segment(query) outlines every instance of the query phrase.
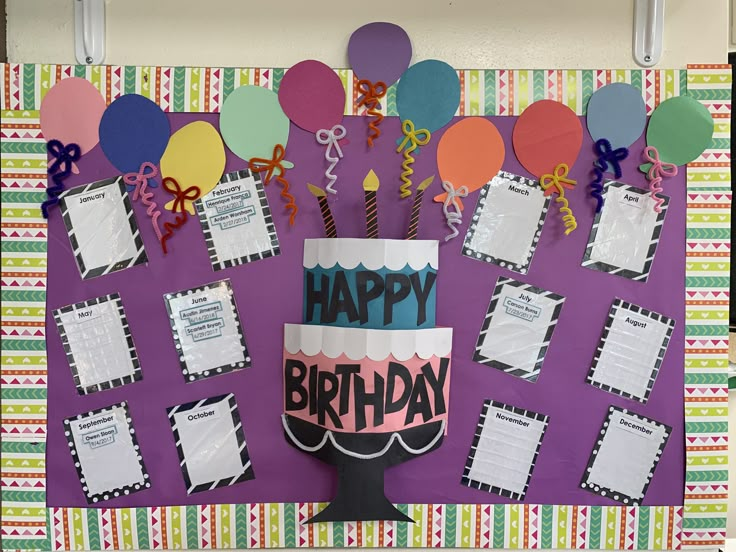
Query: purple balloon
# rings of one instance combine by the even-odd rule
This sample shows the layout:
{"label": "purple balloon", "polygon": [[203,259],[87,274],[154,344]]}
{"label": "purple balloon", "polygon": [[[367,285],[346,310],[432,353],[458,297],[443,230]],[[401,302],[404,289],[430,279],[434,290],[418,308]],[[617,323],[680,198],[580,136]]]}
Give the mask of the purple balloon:
{"label": "purple balloon", "polygon": [[365,25],[356,30],[351,36],[348,46],[348,55],[350,64],[355,74],[359,79],[368,80],[374,83],[380,81],[389,86],[397,81],[410,64],[412,53],[412,47],[408,34],[399,26],[391,23],[381,22],[373,22]]}

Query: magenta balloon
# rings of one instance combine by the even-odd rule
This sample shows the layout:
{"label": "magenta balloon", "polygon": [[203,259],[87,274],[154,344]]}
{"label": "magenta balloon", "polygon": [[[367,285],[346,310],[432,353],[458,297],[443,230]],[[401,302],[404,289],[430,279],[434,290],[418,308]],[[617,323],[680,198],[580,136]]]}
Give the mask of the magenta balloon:
{"label": "magenta balloon", "polygon": [[106,108],[105,100],[96,88],[88,81],[81,78],[73,77],[61,80],[52,87],[43,98],[40,108],[40,123],[43,136],[46,141],[57,139],[65,145],[73,143],[79,145],[82,155],[96,146],[99,140],[99,127],[102,116]]}
{"label": "magenta balloon", "polygon": [[302,129],[315,133],[322,129],[329,129],[342,121],[345,107],[345,91],[341,80],[333,70],[323,63],[315,60],[306,60],[298,63],[286,71],[279,86],[278,97],[282,108],[291,121]]}
{"label": "magenta balloon", "polygon": [[381,81],[387,86],[395,83],[409,66],[412,54],[412,46],[408,35],[404,29],[395,24],[383,22],[375,22],[362,26],[351,35],[348,46],[348,54],[350,65],[358,79],[368,80],[374,83]]}

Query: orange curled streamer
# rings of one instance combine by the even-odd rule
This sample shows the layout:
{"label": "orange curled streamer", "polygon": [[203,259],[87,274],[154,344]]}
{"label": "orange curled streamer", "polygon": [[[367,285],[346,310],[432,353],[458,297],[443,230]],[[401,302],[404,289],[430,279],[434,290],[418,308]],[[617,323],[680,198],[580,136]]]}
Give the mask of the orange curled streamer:
{"label": "orange curled streamer", "polygon": [[289,213],[289,224],[293,227],[298,208],[293,195],[289,191],[290,184],[284,177],[286,170],[283,166],[282,162],[285,155],[285,149],[283,145],[277,143],[273,150],[272,159],[262,158],[251,158],[249,161],[250,170],[256,173],[267,172],[263,180],[265,186],[269,183],[275,172],[275,180],[283,187],[279,195],[288,202],[285,207]]}
{"label": "orange curled streamer", "polygon": [[185,208],[185,200],[193,201],[199,198],[202,190],[196,186],[192,186],[183,190],[177,181],[171,177],[167,177],[163,179],[162,184],[165,190],[174,195],[174,202],[172,208],[172,212],[180,211],[180,215],[176,215],[173,223],[165,221],[163,225],[165,232],[160,239],[163,252],[166,255],[168,251],[166,243],[168,239],[172,237],[175,230],[183,226],[188,221],[188,214]]}
{"label": "orange curled streamer", "polygon": [[358,87],[359,92],[362,96],[357,105],[359,107],[365,107],[370,118],[369,123],[370,134],[367,138],[368,147],[373,147],[374,141],[382,134],[378,126],[384,118],[383,114],[377,110],[380,106],[380,99],[386,95],[387,88],[385,84],[380,81],[373,83],[368,80],[359,80]]}

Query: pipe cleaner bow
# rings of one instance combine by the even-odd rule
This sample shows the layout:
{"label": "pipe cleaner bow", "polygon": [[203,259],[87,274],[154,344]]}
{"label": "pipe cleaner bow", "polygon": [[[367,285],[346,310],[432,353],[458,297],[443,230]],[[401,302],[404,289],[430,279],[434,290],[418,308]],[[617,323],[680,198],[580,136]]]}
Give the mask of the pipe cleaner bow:
{"label": "pipe cleaner bow", "polygon": [[328,193],[336,194],[337,192],[334,187],[338,177],[331,172],[337,165],[339,161],[343,156],[342,150],[339,145],[339,140],[343,139],[346,135],[346,130],[344,126],[338,124],[329,129],[320,129],[315,135],[317,142],[323,145],[327,146],[325,150],[325,158],[330,164],[324,174],[329,181],[325,189]]}
{"label": "pipe cleaner bow", "polygon": [[387,91],[387,85],[380,81],[373,83],[368,80],[360,80],[358,83],[358,90],[361,96],[358,102],[358,107],[366,107],[368,115],[370,118],[369,125],[370,133],[367,139],[368,147],[373,147],[375,139],[379,137],[381,132],[378,126],[384,118],[383,114],[378,111],[380,107],[380,99],[384,97]]}
{"label": "pipe cleaner bow", "polygon": [[596,213],[600,212],[604,203],[603,194],[603,178],[605,172],[613,172],[615,178],[621,178],[622,172],[620,162],[627,158],[629,153],[628,149],[623,147],[614,150],[609,140],[602,138],[595,142],[595,148],[598,158],[594,163],[594,167],[593,171],[595,176],[594,180],[590,183],[591,191],[591,196],[596,199]]}
{"label": "pipe cleaner bow", "polygon": [[172,212],[176,213],[178,209],[180,215],[176,215],[174,223],[164,222],[164,228],[166,232],[160,239],[163,252],[167,255],[167,249],[166,242],[173,234],[174,230],[180,228],[188,219],[188,214],[185,208],[185,200],[193,201],[199,198],[201,191],[198,187],[192,186],[183,190],[177,180],[171,177],[167,177],[162,180],[162,185],[165,190],[174,195],[174,202],[172,206]]}
{"label": "pipe cleaner bow", "polygon": [[290,225],[294,224],[295,217],[298,211],[294,196],[289,191],[289,183],[284,176],[286,169],[283,165],[285,154],[285,147],[280,144],[276,144],[273,150],[271,159],[254,157],[249,160],[249,166],[251,170],[256,173],[266,172],[264,180],[264,184],[268,184],[275,173],[275,177],[277,181],[282,187],[280,194],[287,202],[286,208],[289,212],[289,221]]}
{"label": "pipe cleaner bow", "polygon": [[674,164],[661,161],[659,155],[657,148],[653,146],[647,146],[644,150],[643,156],[645,160],[651,163],[647,173],[647,178],[650,182],[650,195],[655,201],[654,210],[657,214],[661,212],[661,206],[664,202],[663,198],[657,195],[663,189],[661,185],[663,178],[676,176],[678,173],[678,167]]}
{"label": "pipe cleaner bow", "polygon": [[134,186],[133,200],[135,201],[140,197],[142,202],[147,208],[146,214],[152,219],[152,225],[159,242],[161,242],[162,234],[158,222],[161,213],[155,202],[150,200],[154,197],[154,194],[147,191],[149,180],[158,176],[159,172],[157,168],[153,163],[143,161],[137,173],[133,172],[127,173],[122,177],[127,186]]}
{"label": "pipe cleaner bow", "polygon": [[54,184],[53,186],[48,186],[46,191],[48,199],[43,202],[41,206],[43,217],[48,218],[48,209],[59,202],[58,196],[64,191],[64,186],[63,181],[71,174],[73,165],[81,156],[81,149],[78,144],[70,143],[65,146],[59,140],[53,139],[46,144],[47,152],[54,158],[48,168],[48,172]]}
{"label": "pipe cleaner bow", "polygon": [[569,168],[567,164],[561,163],[556,166],[554,172],[543,174],[540,180],[540,184],[546,197],[557,191],[558,196],[554,202],[561,204],[560,211],[563,215],[563,221],[566,229],[564,235],[568,235],[577,228],[576,220],[569,206],[569,202],[565,197],[565,188],[570,189],[574,188],[576,181],[568,178]]}
{"label": "pipe cleaner bow", "polygon": [[[462,223],[462,215],[459,204],[456,198],[462,198],[467,197],[469,190],[465,185],[455,189],[451,182],[447,181],[442,181],[442,187],[447,193],[443,206],[443,212],[446,219],[446,224],[450,229],[451,233],[445,236],[445,241],[448,241],[458,236],[459,233],[456,227]],[[455,211],[450,211],[451,206]]]}
{"label": "pipe cleaner bow", "polygon": [[403,183],[400,188],[400,197],[405,198],[411,195],[411,177],[414,171],[411,167],[415,160],[412,154],[418,147],[428,144],[431,138],[431,134],[429,130],[425,129],[416,130],[413,121],[406,119],[402,124],[402,130],[404,135],[404,139],[397,148],[397,153],[403,152],[404,160],[402,164],[403,171],[400,177]]}

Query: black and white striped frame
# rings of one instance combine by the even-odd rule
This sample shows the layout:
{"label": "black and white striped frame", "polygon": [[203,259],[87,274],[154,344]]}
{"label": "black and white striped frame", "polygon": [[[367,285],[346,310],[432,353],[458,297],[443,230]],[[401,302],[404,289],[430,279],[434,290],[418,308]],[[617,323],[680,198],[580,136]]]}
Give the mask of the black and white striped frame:
{"label": "black and white striped frame", "polygon": [[[71,454],[75,462],[75,468],[88,504],[95,504],[102,500],[106,500],[148,489],[151,485],[149,475],[142,457],[136,434],[132,422],[127,402],[115,404],[65,419],[63,423],[65,435]],[[136,451],[139,465],[143,474],[144,483],[124,486],[120,488],[115,488],[103,493],[89,494],[85,482],[84,468],[78,460],[77,445],[69,426],[72,421],[80,420],[110,411],[121,407],[124,412],[131,440]]]}
{"label": "black and white striped frame", "polygon": [[[226,373],[251,367],[251,359],[247,347],[244,333],[229,278],[219,281],[176,292],[167,293],[163,296],[167,312],[169,319],[181,370],[187,382],[191,382]],[[190,374],[187,364],[182,353],[182,348],[181,341],[176,326],[169,299],[189,293],[199,292],[209,289],[215,289],[219,287],[227,287],[233,317],[238,329],[240,338],[240,342],[245,360],[242,362],[220,366],[207,371]]]}
{"label": "black and white striped frame", "polygon": [[[473,357],[474,361],[499,370],[529,382],[536,382],[540,374],[544,360],[565,300],[564,296],[506,277],[499,277],[496,284],[478,339]],[[559,302],[554,307],[551,321],[545,335],[544,342],[540,348],[534,370],[530,372],[518,369],[513,366],[504,363],[484,356],[481,351],[490,327],[502,290],[505,285],[516,287]]]}
{"label": "black and white striped frame", "polygon": [[[622,408],[610,404],[607,416],[604,421],[595,445],[592,451],[580,484],[581,488],[598,495],[606,497],[626,505],[635,506],[639,506],[645,495],[668,440],[672,432],[672,428],[665,424]],[[665,437],[658,450],[648,476],[647,481],[643,488],[641,497],[631,497],[618,491],[590,483],[588,479],[594,463],[597,458],[607,431],[610,425],[610,421],[615,411],[634,417],[639,420],[665,429]]]}
{"label": "black and white striped frame", "polygon": [[485,207],[488,194],[495,179],[499,178],[509,180],[524,186],[541,189],[539,182],[525,177],[504,171],[500,171],[497,175],[481,188],[477,204],[465,238],[462,251],[463,255],[478,260],[490,263],[524,275],[528,272],[535,251],[539,241],[546,215],[549,209],[550,199],[549,195],[546,199],[537,224],[537,229],[534,236],[532,245],[525,263],[518,265],[514,263],[488,255],[471,247],[472,239],[475,233],[480,216]]}
{"label": "black and white striped frame", "polygon": [[[476,489],[492,493],[514,500],[523,500],[530,484],[532,475],[536,464],[541,446],[549,424],[549,417],[542,414],[508,405],[494,400],[485,399],[474,437],[461,479],[461,484]],[[473,464],[475,454],[480,442],[480,438],[483,431],[485,419],[491,407],[499,408],[516,415],[543,422],[544,427],[535,451],[524,488],[523,493],[518,493],[484,483],[476,480],[470,479],[469,475]]]}
{"label": "black and white striped frame", "polygon": [[[639,272],[602,262],[591,260],[591,256],[600,224],[605,208],[596,214],[593,223],[581,266],[586,268],[620,276],[637,281],[646,282],[650,273],[654,258],[660,238],[670,198],[660,193],[659,196],[664,200],[661,206],[661,212],[657,213],[656,223],[650,240],[650,244],[643,271]],[[603,195],[605,201],[609,187],[613,187],[625,189],[627,193],[637,194],[643,196],[648,196],[650,191],[625,184],[617,181],[606,180]]]}
{"label": "black and white striped frame", "polygon": [[[188,495],[221,487],[228,486],[255,478],[254,472],[249,455],[237,404],[234,394],[225,394],[167,408],[167,414],[174,436],[181,469]],[[176,422],[175,414],[217,403],[222,401],[227,401],[230,409],[234,431],[234,435],[237,440],[238,447],[243,468],[243,472],[231,478],[213,481],[197,485],[193,485],[190,478],[183,449]]]}
{"label": "black and white striped frame", "polygon": [[[616,297],[613,302],[599,343],[591,366],[586,378],[586,382],[607,392],[646,404],[650,396],[661,366],[674,330],[675,324],[674,320],[661,314],[654,312]],[[626,310],[634,314],[638,314],[667,325],[667,330],[648,381],[644,396],[636,396],[610,386],[594,381],[594,375],[600,359],[601,354],[615,318],[619,310]]]}
{"label": "black and white striped frame", "polygon": [[[122,176],[99,181],[67,190],[59,196],[59,204],[62,216],[70,241],[71,245],[82,279],[90,279],[148,262],[147,256],[129,196]],[[137,252],[135,256],[128,259],[121,260],[110,265],[98,267],[87,267],[84,262],[81,250],[73,226],[66,201],[69,197],[90,192],[107,186],[118,186],[120,192],[132,235],[136,246]]]}
{"label": "black and white striped frame", "polygon": [[[54,310],[53,315],[72,374],[79,395],[85,395],[126,385],[142,379],[142,373],[139,360],[122,302],[118,292],[108,295],[73,304]],[[133,371],[131,375],[87,386],[81,384],[79,373],[68,336],[61,318],[62,314],[75,310],[86,308],[112,300],[116,305],[126,339]]]}
{"label": "black and white striped frame", "polygon": [[214,271],[220,270],[279,255],[280,247],[278,238],[260,173],[253,173],[248,169],[227,173],[220,179],[219,184],[223,184],[251,177],[255,179],[255,186],[257,191],[258,201],[271,242],[270,249],[250,255],[234,259],[220,259],[217,252],[212,235],[204,204],[204,198],[199,198],[194,203],[204,235],[211,264]]}

